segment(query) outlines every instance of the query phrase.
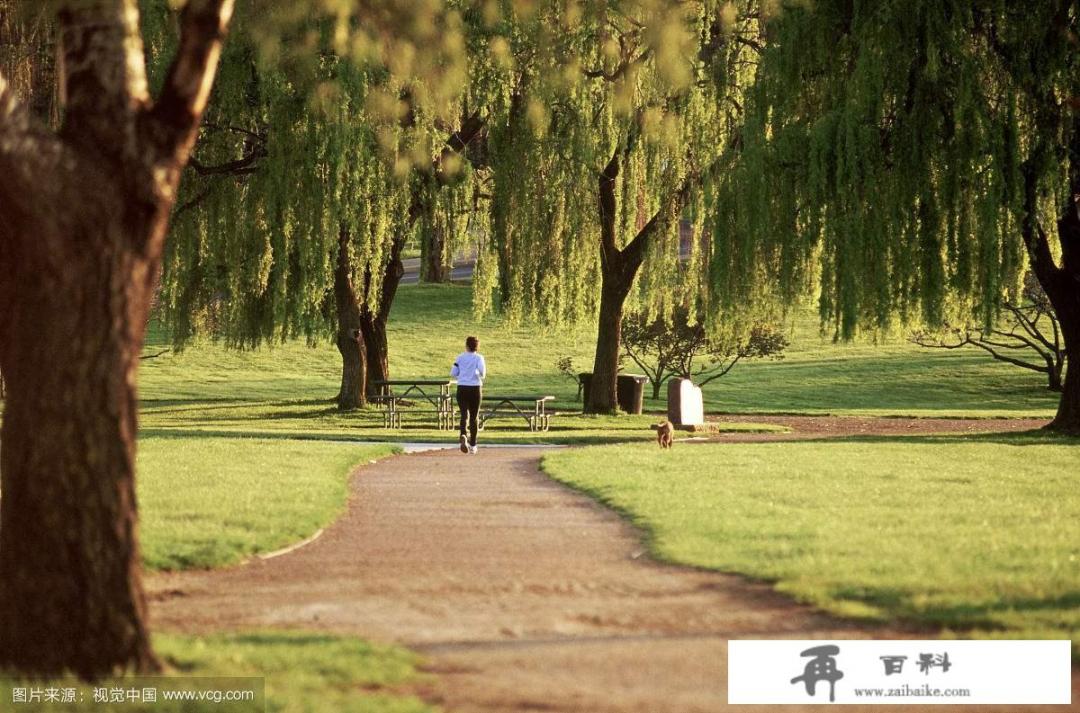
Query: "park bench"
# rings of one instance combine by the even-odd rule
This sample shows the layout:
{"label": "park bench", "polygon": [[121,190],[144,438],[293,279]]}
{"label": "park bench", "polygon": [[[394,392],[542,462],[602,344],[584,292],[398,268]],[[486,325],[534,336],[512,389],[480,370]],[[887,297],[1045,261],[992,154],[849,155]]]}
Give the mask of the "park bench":
{"label": "park bench", "polygon": [[[421,413],[428,414],[434,412],[438,430],[448,430],[453,428],[454,411],[449,388],[454,382],[450,380],[397,379],[399,380],[378,380],[371,383],[377,388],[377,392],[371,399],[376,405],[384,407],[383,416],[384,428],[400,428],[403,412]],[[418,401],[426,401],[434,409],[414,410],[401,408],[412,405]]]}
{"label": "park bench", "polygon": [[478,420],[478,428],[482,430],[489,419],[504,416],[516,416],[524,419],[529,426],[530,431],[548,431],[550,424],[550,419],[554,414],[546,410],[546,402],[554,400],[554,396],[519,395],[515,396],[492,395],[483,397]]}

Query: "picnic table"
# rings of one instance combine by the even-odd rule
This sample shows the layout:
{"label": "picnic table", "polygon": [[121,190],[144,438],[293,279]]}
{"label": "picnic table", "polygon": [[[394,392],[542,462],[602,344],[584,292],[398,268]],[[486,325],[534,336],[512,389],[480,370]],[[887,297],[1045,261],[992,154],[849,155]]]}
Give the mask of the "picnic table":
{"label": "picnic table", "polygon": [[410,400],[422,400],[432,405],[437,418],[437,428],[441,430],[453,429],[454,411],[450,389],[455,382],[448,379],[427,380],[423,379],[393,379],[391,380],[378,380],[371,382],[378,389],[378,393],[373,399],[377,404],[387,407],[383,414],[384,428],[401,427],[402,405]]}
{"label": "picnic table", "polygon": [[528,424],[531,431],[548,431],[550,424],[550,419],[553,414],[546,410],[546,402],[551,401],[556,397],[549,395],[494,395],[488,396],[484,395],[482,399],[480,413],[478,419],[478,428],[482,430],[488,419],[503,416],[517,416],[523,418]]}

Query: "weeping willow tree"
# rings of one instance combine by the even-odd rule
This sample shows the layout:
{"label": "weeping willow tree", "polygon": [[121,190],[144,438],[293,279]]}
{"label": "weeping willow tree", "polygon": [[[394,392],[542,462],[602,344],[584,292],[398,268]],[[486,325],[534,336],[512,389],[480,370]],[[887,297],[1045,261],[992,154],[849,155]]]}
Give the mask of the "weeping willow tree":
{"label": "weeping willow tree", "polygon": [[381,70],[361,70],[344,61],[325,60],[312,77],[297,78],[291,70],[260,67],[247,43],[234,41],[226,58],[199,146],[165,256],[159,310],[179,347],[195,336],[209,334],[236,348],[252,348],[264,343],[303,338],[311,342],[332,335],[344,360],[338,404],[351,408],[363,402],[367,357],[360,318],[365,311],[378,311],[383,294],[384,269],[404,228],[411,195],[406,170],[398,167],[398,161],[407,161],[408,139],[390,123],[372,118],[368,105],[386,92],[386,76]]}
{"label": "weeping willow tree", "polygon": [[[1080,347],[1080,86],[1077,3],[1070,1],[1013,3],[1002,0],[914,0],[910,2],[821,0],[787,4],[764,24],[768,42],[749,104],[740,162],[718,186],[712,283],[715,305],[730,311],[768,303],[788,304],[801,294],[817,292],[822,320],[843,340],[860,330],[884,330],[896,323],[929,326],[971,319],[992,325],[1000,305],[1016,299],[1025,267],[1030,265],[1061,319],[1069,364],[1075,363]],[[1080,433],[1080,369],[1070,367],[1053,429]]]}
{"label": "weeping willow tree", "polygon": [[[614,411],[623,312],[629,306],[655,314],[670,312],[677,304],[696,312],[702,293],[699,282],[705,258],[698,240],[691,241],[689,261],[679,260],[680,231],[685,214],[694,216],[693,234],[700,235],[711,205],[702,200],[703,185],[728,162],[740,113],[740,95],[757,51],[755,9],[746,3],[636,1],[590,5],[556,2],[521,10],[504,20],[514,28],[501,34],[492,50],[503,55],[510,90],[492,107],[488,145],[493,177],[490,243],[478,266],[477,299],[480,310],[496,302],[513,318],[528,317],[557,322],[599,315],[599,328],[587,412]],[[536,41],[547,33],[557,35],[537,48]]]}
{"label": "weeping willow tree", "polygon": [[[90,680],[121,671],[158,669],[145,620],[146,605],[141,582],[135,490],[135,442],[137,430],[137,365],[182,174],[196,140],[232,15],[234,0],[168,0],[178,38],[160,58],[154,82],[148,77],[140,4],[133,0],[51,0],[41,3],[0,3],[5,42],[0,67],[0,367],[7,387],[0,448],[0,668],[31,676],[51,676],[71,672]],[[328,18],[335,51],[386,68],[392,77],[421,77],[432,107],[451,105],[463,61],[456,13],[431,0],[353,3],[336,0],[312,0],[262,7],[259,44],[267,51],[287,46],[306,51],[308,35],[293,31],[316,16]],[[8,67],[7,31],[29,25],[7,23],[10,11],[45,11],[59,60],[55,74],[60,100],[54,121],[42,120],[22,79],[32,56]],[[326,180],[336,190],[356,190],[350,179],[330,176]],[[237,260],[258,260],[261,254],[234,246]],[[371,227],[368,220],[344,220],[353,231]],[[300,124],[297,142],[316,128]],[[322,56],[312,52],[311,64],[321,68]]]}
{"label": "weeping willow tree", "polygon": [[386,323],[404,268],[400,255],[410,234],[440,235],[441,250],[452,251],[466,231],[476,198],[473,162],[464,159],[485,125],[479,113],[469,108],[476,94],[468,90],[441,102],[420,79],[397,80],[384,66],[363,65],[330,49],[332,28],[325,23],[302,26],[318,36],[319,53],[260,58],[256,22],[241,14],[234,23],[234,34],[208,112],[166,257],[160,311],[179,347],[197,335],[211,335],[238,349],[299,338],[313,343],[327,336],[335,340],[342,357],[342,380],[336,400],[340,408],[363,406],[372,383],[390,378]]}

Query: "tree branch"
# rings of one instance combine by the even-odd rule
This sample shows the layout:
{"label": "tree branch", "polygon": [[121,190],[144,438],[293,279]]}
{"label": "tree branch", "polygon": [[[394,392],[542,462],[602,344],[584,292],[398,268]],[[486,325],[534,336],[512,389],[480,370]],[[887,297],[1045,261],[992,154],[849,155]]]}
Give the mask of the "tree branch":
{"label": "tree branch", "polygon": [[188,164],[199,176],[226,175],[247,175],[253,173],[257,170],[256,164],[258,160],[267,156],[267,152],[264,146],[256,146],[251,152],[238,159],[215,165],[204,165],[194,157],[189,158]]}
{"label": "tree branch", "polygon": [[[1054,350],[1054,346],[1046,337],[1037,326],[1038,319],[1047,313],[1036,307],[1036,315],[1034,319],[1028,317],[1024,309],[1014,305],[1006,304],[1005,307],[1014,317],[1020,325],[1030,336],[1043,344],[1047,349]],[[1049,314],[1050,320],[1053,324],[1055,320],[1053,315]]]}
{"label": "tree branch", "polygon": [[620,169],[619,157],[622,147],[617,145],[609,161],[598,177],[598,205],[600,222],[601,258],[603,269],[607,270],[612,263],[619,258],[619,251],[616,245],[615,227],[616,211],[615,185]]}
{"label": "tree branch", "polygon": [[989,353],[994,359],[1015,365],[1019,367],[1043,373],[1047,373],[1049,371],[1048,367],[1035,365],[1006,355],[1000,354],[990,347],[977,341],[970,341],[971,344]]}
{"label": "tree branch", "polygon": [[722,168],[728,157],[726,151],[702,171],[691,171],[680,186],[670,194],[664,204],[641,229],[631,242],[626,245],[621,252],[628,263],[635,266],[640,264],[646,254],[648,246],[654,235],[660,227],[665,212],[673,211],[677,214],[681,212],[689,202],[693,189],[700,185],[704,180],[713,176]]}
{"label": "tree branch", "polygon": [[632,59],[628,57],[623,60],[615,69],[610,72],[606,72],[601,69],[596,69],[582,70],[585,77],[592,78],[597,78],[602,79],[607,82],[613,82],[618,80],[624,75],[633,67],[641,64],[648,60],[652,53],[652,48],[647,48],[638,55]]}
{"label": "tree branch", "polygon": [[[741,355],[737,355],[732,361],[727,364],[727,366],[717,373],[711,375],[698,383],[699,386],[703,386],[714,380],[727,374],[741,358]],[[710,369],[705,369],[699,372],[699,375],[704,374],[710,371]]]}
{"label": "tree branch", "polygon": [[188,0],[181,14],[179,47],[167,74],[161,93],[150,114],[155,133],[154,139],[159,152],[159,159],[181,168],[186,162],[208,99],[234,4],[234,0]]}

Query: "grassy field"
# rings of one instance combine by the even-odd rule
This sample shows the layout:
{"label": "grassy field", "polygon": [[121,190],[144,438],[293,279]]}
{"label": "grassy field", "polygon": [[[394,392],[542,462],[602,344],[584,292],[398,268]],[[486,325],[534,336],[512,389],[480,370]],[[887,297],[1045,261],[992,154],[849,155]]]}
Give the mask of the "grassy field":
{"label": "grassy field", "polygon": [[651,550],[664,560],[744,574],[774,582],[778,590],[841,615],[879,620],[899,619],[955,631],[974,631],[976,635],[1039,638],[1072,637],[1075,651],[1080,637],[1080,460],[1080,446],[1073,440],[1023,434],[1004,436],[933,437],[748,444],[702,444],[663,452],[643,446],[601,447],[555,452],[544,459],[544,469],[553,477],[621,511],[647,532]]}
{"label": "grassy field", "polygon": [[[1052,416],[1058,397],[1046,390],[1041,375],[996,362],[980,352],[927,350],[898,339],[890,342],[837,345],[819,335],[816,318],[808,316],[793,323],[786,359],[776,362],[746,362],[705,388],[706,409],[732,413],[815,413],[935,416]],[[543,330],[507,327],[494,317],[475,322],[471,312],[471,288],[463,285],[403,286],[395,303],[389,326],[391,370],[395,378],[445,377],[466,333],[477,333],[489,364],[488,390],[542,392],[557,396],[556,409],[568,412],[578,409],[575,383],[555,370],[555,360],[570,355],[579,371],[590,369],[595,328],[588,326]],[[238,426],[292,412],[299,416],[319,415],[335,394],[340,376],[340,359],[331,343],[312,348],[298,342],[247,353],[232,352],[213,344],[203,344],[179,354],[170,353],[144,362],[141,379],[145,426],[160,426],[159,409],[174,415],[186,408],[190,422],[233,420]],[[166,335],[156,333],[146,351],[153,353],[168,345]],[[662,410],[664,402],[647,399],[647,409]],[[241,412],[244,405],[257,406],[248,416]],[[564,428],[576,427],[563,418]]]}
{"label": "grassy field", "polygon": [[265,709],[257,698],[253,704],[221,703],[165,702],[161,692],[154,703],[127,702],[110,707],[134,713],[201,713],[220,710],[266,713],[311,713],[322,710],[337,713],[431,713],[435,710],[415,697],[395,692],[398,688],[418,680],[416,655],[400,648],[372,645],[359,639],[316,633],[280,631],[213,635],[205,637],[157,635],[153,645],[167,667],[167,675],[179,678],[171,682],[161,678],[106,680],[91,685],[68,679],[47,682],[0,680],[0,695],[12,702],[12,688],[73,688],[83,697],[71,703],[21,703],[12,708],[22,711],[101,711],[103,705],[92,702],[94,688],[120,688],[126,691],[151,687],[160,690],[252,690],[251,682],[241,681],[236,677],[263,678]]}
{"label": "grassy field", "polygon": [[[315,348],[295,343],[251,352],[234,352],[213,344],[199,344],[180,353],[168,352],[144,361],[142,369],[138,483],[142,525],[141,538],[144,561],[152,570],[221,566],[301,540],[332,521],[345,505],[348,474],[355,465],[394,452],[391,446],[362,441],[449,441],[456,436],[407,418],[405,429],[391,431],[381,428],[381,414],[375,409],[342,414],[331,403],[340,370],[336,349],[328,344]],[[447,335],[452,319],[444,304],[448,296],[467,312],[468,292],[460,287],[402,289],[400,317],[394,330],[394,367],[403,377],[441,374],[457,347]],[[556,419],[556,426],[550,433],[531,433],[510,420],[494,423],[483,435],[484,442],[601,443],[653,438],[648,426],[654,417],[589,417],[569,413]],[[510,365],[520,370],[527,352],[527,333],[491,328],[512,346]],[[154,330],[146,353],[163,352],[165,335]],[[726,424],[725,430],[776,430],[773,426]],[[440,311],[442,321],[421,329],[434,303]],[[527,372],[515,374],[513,385],[532,383]],[[438,364],[438,371],[424,371],[421,364]]]}
{"label": "grassy field", "polygon": [[[407,416],[403,430],[383,430],[377,409],[340,414],[330,402],[338,386],[341,361],[330,343],[315,347],[295,342],[249,352],[232,351],[210,342],[144,360],[141,371],[140,491],[145,559],[153,569],[218,566],[301,539],[333,519],[343,504],[349,467],[387,452],[384,447],[360,446],[359,441],[453,441],[453,435]],[[705,390],[708,409],[739,413],[774,412],[1005,416],[1050,416],[1056,399],[1043,389],[1039,376],[1001,365],[977,353],[927,351],[906,343],[835,345],[819,337],[816,321],[809,317],[792,326],[792,343],[785,361],[743,364]],[[464,285],[402,287],[390,323],[391,366],[393,377],[442,377],[468,331],[479,335],[490,366],[488,390],[555,394],[557,415],[548,433],[530,433],[514,420],[493,422],[481,441],[588,444],[651,440],[653,416],[590,417],[579,415],[575,383],[555,370],[556,359],[570,355],[581,369],[590,363],[593,327],[540,330],[508,326],[493,318],[477,322],[471,316],[471,289]],[[157,354],[168,346],[167,334],[154,329],[146,353]],[[748,414],[746,424],[725,424],[726,430],[770,430],[776,427],[754,425]],[[664,404],[650,401],[647,407],[658,411]]]}
{"label": "grassy field", "polygon": [[396,450],[392,446],[315,440],[232,438],[185,434],[144,435],[140,438],[137,487],[141,510],[141,541],[144,564],[153,569],[175,569],[222,566],[260,552],[268,552],[305,538],[332,521],[342,511],[347,495],[347,476],[354,465],[388,455]]}

